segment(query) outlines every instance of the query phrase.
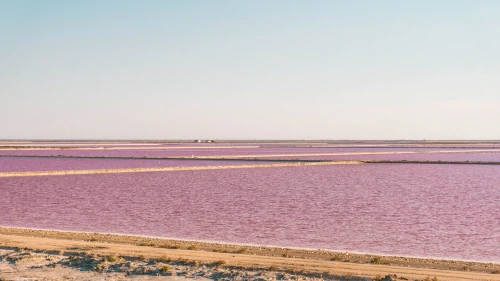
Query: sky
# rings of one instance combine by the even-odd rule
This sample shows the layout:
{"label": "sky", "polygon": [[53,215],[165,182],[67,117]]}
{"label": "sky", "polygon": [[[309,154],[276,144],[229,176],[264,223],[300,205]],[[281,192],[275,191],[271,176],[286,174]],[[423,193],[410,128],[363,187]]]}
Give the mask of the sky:
{"label": "sky", "polygon": [[211,0],[143,0],[132,1],[122,0],[0,0],[0,139],[418,139],[500,139],[500,0],[418,0],[413,1],[387,0],[302,1],[286,0]]}

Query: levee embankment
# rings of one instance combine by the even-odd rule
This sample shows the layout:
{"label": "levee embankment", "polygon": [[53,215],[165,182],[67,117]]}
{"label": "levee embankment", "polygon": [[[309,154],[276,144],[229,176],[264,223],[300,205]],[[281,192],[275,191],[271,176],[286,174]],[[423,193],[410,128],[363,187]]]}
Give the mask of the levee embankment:
{"label": "levee embankment", "polygon": [[101,174],[116,173],[129,173],[152,172],[182,171],[197,170],[206,170],[229,169],[258,168],[286,167],[293,166],[302,166],[325,165],[348,164],[363,164],[359,161],[334,161],[332,162],[318,162],[304,163],[300,162],[288,163],[262,164],[244,165],[230,165],[208,166],[192,166],[170,167],[137,168],[127,168],[105,169],[81,170],[69,170],[47,171],[38,171],[16,172],[1,172],[0,177],[12,177],[35,176],[44,176],[67,175]]}

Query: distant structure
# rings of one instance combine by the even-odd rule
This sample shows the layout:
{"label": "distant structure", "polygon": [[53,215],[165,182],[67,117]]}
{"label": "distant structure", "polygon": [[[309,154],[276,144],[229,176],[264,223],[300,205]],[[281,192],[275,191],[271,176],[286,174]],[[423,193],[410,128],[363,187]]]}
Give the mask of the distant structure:
{"label": "distant structure", "polygon": [[203,140],[205,141],[199,140],[194,140],[194,143],[204,143],[202,142],[209,143],[215,143],[215,140]]}

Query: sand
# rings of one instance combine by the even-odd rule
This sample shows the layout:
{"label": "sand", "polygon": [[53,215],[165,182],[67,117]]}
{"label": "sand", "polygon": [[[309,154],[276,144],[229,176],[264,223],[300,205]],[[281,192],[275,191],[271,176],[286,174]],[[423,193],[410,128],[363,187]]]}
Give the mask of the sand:
{"label": "sand", "polygon": [[[222,146],[208,145],[186,146],[157,146],[160,144],[144,144],[140,143],[136,144],[110,144],[106,143],[72,144],[37,144],[0,144],[0,150],[68,150],[68,148],[71,150],[163,150],[206,149],[248,149],[259,148],[259,146]],[[91,147],[91,145],[96,146],[100,147]]]}
{"label": "sand", "polygon": [[22,280],[18,278],[36,278],[31,280],[116,280],[134,279],[141,280],[182,280],[186,278],[200,280],[374,280],[381,278],[385,280],[422,280],[436,278],[441,281],[445,280],[500,280],[500,264],[460,261],[350,254],[347,261],[347,254],[321,250],[292,249],[262,246],[251,246],[131,236],[124,235],[38,230],[0,227],[0,280]]}
{"label": "sand", "polygon": [[289,162],[283,163],[261,164],[247,164],[229,165],[207,166],[200,166],[162,167],[140,168],[127,168],[105,169],[79,170],[69,170],[47,171],[36,171],[14,172],[0,172],[0,177],[12,177],[35,176],[40,176],[71,175],[94,174],[121,173],[155,172],[179,171],[194,170],[205,170],[228,169],[255,168],[268,168],[277,167],[300,166],[334,165],[343,164],[363,164],[359,161],[332,161],[328,162]]}

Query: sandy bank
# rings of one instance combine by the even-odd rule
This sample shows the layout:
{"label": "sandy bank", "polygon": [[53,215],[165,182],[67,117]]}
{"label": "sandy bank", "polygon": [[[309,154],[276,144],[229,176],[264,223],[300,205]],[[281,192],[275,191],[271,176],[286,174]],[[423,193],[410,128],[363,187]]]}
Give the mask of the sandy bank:
{"label": "sandy bank", "polygon": [[[282,280],[295,280],[294,275],[309,281],[319,277],[329,280],[375,280],[376,276],[397,275],[393,280],[424,280],[427,276],[436,277],[440,280],[500,280],[500,264],[428,259],[350,254],[348,262],[345,253],[317,250],[292,249],[261,246],[248,246],[154,238],[135,236],[38,230],[0,227],[0,249],[33,252],[63,254],[81,266],[94,266],[94,270],[105,270],[102,268],[114,268],[115,272],[142,272],[137,267],[146,266],[137,264],[139,260],[148,261],[146,274],[157,272],[163,266],[189,265],[189,269],[175,269],[176,271],[191,272],[207,278],[226,274],[229,280],[275,280],[279,275]],[[105,265],[101,263],[104,256],[116,256],[116,260]],[[130,266],[130,262],[136,262],[135,267]],[[352,275],[354,279],[346,279]],[[156,264],[156,269],[152,268]]]}
{"label": "sandy bank", "polygon": [[[259,148],[259,146],[211,146],[207,145],[189,146],[158,146],[158,144],[108,144],[64,144],[56,146],[53,144],[36,144],[36,147],[32,144],[1,144],[0,150],[14,150],[12,151],[21,150],[62,150],[60,151],[69,150],[166,150],[201,149],[240,149]],[[100,146],[98,147],[86,147],[83,145],[88,145]]]}
{"label": "sandy bank", "polygon": [[171,167],[132,168],[103,169],[81,170],[69,170],[47,171],[14,172],[0,172],[0,177],[13,177],[32,176],[65,175],[99,174],[116,173],[128,173],[151,172],[183,171],[192,170],[205,170],[228,169],[258,168],[286,167],[291,166],[309,166],[326,165],[349,164],[363,164],[359,161],[332,161],[330,162],[299,162],[277,163],[270,164],[230,165],[208,166],[193,166]]}

